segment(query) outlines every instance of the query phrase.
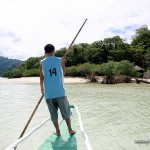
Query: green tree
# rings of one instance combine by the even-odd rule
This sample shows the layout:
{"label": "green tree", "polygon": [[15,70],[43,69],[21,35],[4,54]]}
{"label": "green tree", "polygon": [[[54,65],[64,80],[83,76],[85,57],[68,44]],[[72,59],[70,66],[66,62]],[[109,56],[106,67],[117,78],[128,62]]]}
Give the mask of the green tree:
{"label": "green tree", "polygon": [[26,77],[27,77],[39,76],[39,68],[35,68],[27,70],[26,69],[23,73],[23,76]]}
{"label": "green tree", "polygon": [[85,52],[85,56],[86,62],[88,62],[96,64],[100,64],[108,61],[108,51],[105,47],[103,43],[103,41],[98,41],[94,42],[88,46]]}
{"label": "green tree", "polygon": [[20,70],[16,69],[15,68],[12,72],[11,71],[9,75],[11,75],[10,78],[18,78],[22,77],[22,72]]}
{"label": "green tree", "polygon": [[55,51],[55,56],[58,57],[63,57],[65,54],[67,50],[67,48],[65,47],[63,48],[62,48],[59,50]]}
{"label": "green tree", "polygon": [[115,62],[111,61],[107,63],[103,63],[101,66],[102,68],[102,72],[105,77],[106,75],[105,82],[108,83],[116,83],[116,81],[114,81],[119,79],[119,78],[124,82],[131,82],[131,77],[137,77],[139,75],[137,71],[134,68],[134,64],[129,62],[130,61],[125,60],[120,62]]}
{"label": "green tree", "polygon": [[115,65],[114,69],[113,70],[115,71],[113,71],[115,75],[121,75],[125,76],[136,77],[138,74],[134,67],[134,64],[129,62],[128,60],[124,60],[120,62],[116,62]]}
{"label": "green tree", "polygon": [[146,49],[150,47],[150,29],[149,31],[147,25],[143,25],[143,26],[137,29],[136,30],[135,36],[133,36],[132,40],[131,45],[137,48],[142,47],[146,50]]}
{"label": "green tree", "polygon": [[87,78],[90,82],[97,82],[97,80],[95,76],[96,76],[97,65],[88,63],[84,63],[84,64],[78,66],[77,70],[82,76]]}
{"label": "green tree", "polygon": [[150,40],[150,31],[146,25],[143,25],[143,26],[137,29],[136,30],[135,36],[133,36],[131,44],[131,50],[133,54],[133,58],[132,62],[135,62],[135,64],[145,69],[147,69],[149,66],[149,56]]}
{"label": "green tree", "polygon": [[101,63],[99,64],[103,63],[102,50],[99,48],[95,48],[91,47],[87,49],[86,52],[86,61],[92,63],[97,64]]}
{"label": "green tree", "polygon": [[145,62],[145,66],[146,68],[150,68],[150,47],[146,49],[146,53],[144,54]]}
{"label": "green tree", "polygon": [[123,60],[128,59],[129,53],[129,44],[126,43],[124,39],[123,41],[122,37],[121,39],[120,36],[115,36],[111,38],[107,38],[103,40],[105,41],[103,41],[105,47],[108,51],[109,56],[108,59],[111,60],[115,61],[119,61]]}
{"label": "green tree", "polygon": [[126,49],[126,45],[127,46],[125,42],[122,38],[119,37],[121,36],[115,36],[111,38],[108,38],[104,39],[103,44],[104,42],[104,44],[108,50],[121,50]]}
{"label": "green tree", "polygon": [[101,65],[102,69],[101,69],[104,76],[107,76],[109,79],[114,78],[115,75],[114,70],[116,62],[110,61],[108,63],[104,63]]}
{"label": "green tree", "polygon": [[31,58],[27,59],[26,63],[25,61],[26,69],[31,69],[39,67],[39,58],[37,57],[29,57]]}
{"label": "green tree", "polygon": [[70,76],[74,77],[81,76],[81,72],[80,74],[77,69],[79,67],[77,66],[70,66],[72,67],[67,67],[67,71],[66,76]]}
{"label": "green tree", "polygon": [[66,57],[66,65],[67,67],[71,66],[80,65],[78,64],[83,64],[85,61],[85,57],[84,59],[85,55],[85,48],[81,47],[81,45],[74,45],[67,54]]}

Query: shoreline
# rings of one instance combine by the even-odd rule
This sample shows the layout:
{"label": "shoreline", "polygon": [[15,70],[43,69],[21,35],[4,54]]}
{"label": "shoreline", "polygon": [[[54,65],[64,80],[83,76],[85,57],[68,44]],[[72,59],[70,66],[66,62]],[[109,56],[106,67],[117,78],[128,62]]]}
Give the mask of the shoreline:
{"label": "shoreline", "polygon": [[[23,77],[19,78],[13,78],[9,79],[5,78],[0,78],[0,83],[40,83],[40,77]],[[83,78],[77,77],[64,77],[64,83],[87,83],[88,81],[88,80]]]}
{"label": "shoreline", "polygon": [[[32,83],[30,84],[35,83],[40,84],[40,77],[29,77],[13,78],[9,78],[11,79],[0,77],[0,83],[22,83],[27,84]],[[73,83],[89,83],[88,79],[83,78],[79,77],[66,77],[65,75],[64,80],[64,84]],[[150,79],[149,79],[136,78],[140,80],[141,79],[144,81],[146,81],[150,82]],[[131,81],[131,83],[136,83],[136,79],[134,78],[132,78]],[[96,83],[100,83],[101,85],[100,81],[101,82],[103,78],[101,77],[99,77],[99,81]],[[146,83],[142,83],[140,84],[144,84]]]}

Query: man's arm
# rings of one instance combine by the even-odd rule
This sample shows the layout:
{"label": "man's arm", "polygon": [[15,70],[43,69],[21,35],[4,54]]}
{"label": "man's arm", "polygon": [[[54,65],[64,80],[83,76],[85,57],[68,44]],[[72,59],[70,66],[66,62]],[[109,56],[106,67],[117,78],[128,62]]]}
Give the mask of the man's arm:
{"label": "man's arm", "polygon": [[66,73],[65,60],[65,59],[66,58],[62,57],[61,61],[63,73],[64,76]]}
{"label": "man's arm", "polygon": [[43,81],[44,83],[44,76],[42,70],[42,65],[40,63],[40,81],[41,93],[44,94]]}

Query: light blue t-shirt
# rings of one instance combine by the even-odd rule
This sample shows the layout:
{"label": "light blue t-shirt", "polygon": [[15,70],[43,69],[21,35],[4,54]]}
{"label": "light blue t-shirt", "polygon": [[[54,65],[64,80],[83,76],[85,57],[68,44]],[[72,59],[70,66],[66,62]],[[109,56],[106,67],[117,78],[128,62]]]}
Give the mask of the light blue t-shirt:
{"label": "light blue t-shirt", "polygon": [[65,92],[63,84],[63,74],[61,62],[61,58],[59,58],[54,56],[50,56],[48,57],[44,58],[46,59],[41,60],[43,74],[44,76],[44,91],[45,99],[56,98],[65,96]]}

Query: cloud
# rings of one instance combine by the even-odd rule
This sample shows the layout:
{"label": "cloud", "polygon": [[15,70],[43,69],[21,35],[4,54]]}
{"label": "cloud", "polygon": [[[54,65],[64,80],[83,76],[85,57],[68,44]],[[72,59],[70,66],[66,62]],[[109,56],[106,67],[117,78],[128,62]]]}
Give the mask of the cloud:
{"label": "cloud", "polygon": [[5,36],[11,37],[15,37],[15,34],[9,31],[6,31],[6,32],[2,30],[0,32],[0,37],[7,37]]}
{"label": "cloud", "polygon": [[39,56],[43,55],[43,48],[45,44],[50,43],[54,44],[57,50],[63,47],[68,47],[79,29],[86,18],[89,18],[83,29],[74,43],[83,43],[81,42],[89,43],[109,37],[113,36],[118,35],[130,42],[131,38],[134,34],[136,29],[140,27],[145,24],[149,27],[150,25],[149,14],[150,0],[106,0],[71,0],[43,0],[6,0],[4,1],[0,0],[0,21],[1,19],[0,28],[0,51],[1,55],[6,56],[12,58],[16,58],[24,60],[32,56]]}
{"label": "cloud", "polygon": [[12,42],[20,42],[21,40],[22,39],[16,36],[18,35],[14,35],[16,34],[11,31],[6,31],[2,29],[0,29],[0,37],[1,39],[5,38],[9,38],[12,39]]}
{"label": "cloud", "polygon": [[18,58],[19,60],[20,56],[18,54],[20,53],[16,52],[15,48],[17,47],[17,43],[18,45],[21,41],[21,38],[20,38],[11,31],[8,31],[0,29],[0,54],[1,56],[5,56],[11,58]]}
{"label": "cloud", "polygon": [[110,30],[109,31],[115,34],[125,34],[127,32],[125,30],[119,29],[110,28]]}
{"label": "cloud", "polygon": [[134,30],[135,31],[138,27],[138,25],[128,25],[126,26],[125,26],[121,28],[111,28],[107,30],[108,33],[113,36],[119,35],[121,37],[125,40],[126,40],[126,42],[130,43],[131,42],[131,38]]}

